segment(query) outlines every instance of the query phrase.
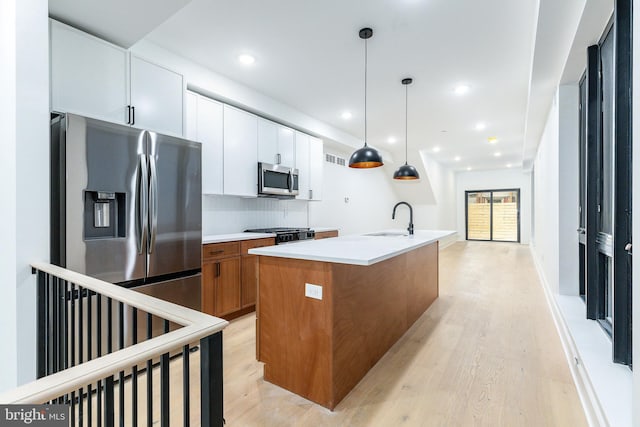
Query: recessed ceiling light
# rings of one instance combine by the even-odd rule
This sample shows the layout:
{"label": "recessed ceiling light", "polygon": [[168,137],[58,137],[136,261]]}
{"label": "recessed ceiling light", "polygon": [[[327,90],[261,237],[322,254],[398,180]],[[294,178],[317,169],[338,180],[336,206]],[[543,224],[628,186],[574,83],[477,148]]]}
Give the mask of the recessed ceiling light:
{"label": "recessed ceiling light", "polygon": [[395,137],[391,136],[390,136],[387,141],[390,144],[394,144],[398,141],[397,140]]}
{"label": "recessed ceiling light", "polygon": [[244,65],[251,65],[255,63],[255,57],[251,56],[253,55],[246,54],[242,54],[238,56],[238,61]]}
{"label": "recessed ceiling light", "polygon": [[496,157],[500,157],[501,155],[501,153],[499,152],[495,152],[494,155]]}
{"label": "recessed ceiling light", "polygon": [[479,122],[475,125],[475,129],[479,131],[484,130],[486,128],[486,124],[482,122]]}
{"label": "recessed ceiling light", "polygon": [[490,144],[494,144],[498,142],[498,141],[497,137],[490,137],[489,136],[488,141]]}
{"label": "recessed ceiling light", "polygon": [[459,84],[461,85],[456,86],[454,90],[454,93],[457,95],[462,95],[466,94],[469,90],[470,88],[469,86],[464,84]]}
{"label": "recessed ceiling light", "polygon": [[460,156],[457,156],[453,159],[456,161],[460,161],[461,160]]}
{"label": "recessed ceiling light", "polygon": [[466,169],[467,171],[471,171],[473,169],[471,167],[467,167]]}
{"label": "recessed ceiling light", "polygon": [[510,163],[506,165],[507,168],[511,168],[512,166]]}
{"label": "recessed ceiling light", "polygon": [[341,116],[343,119],[348,120],[352,118],[352,113],[348,111],[346,111],[342,113]]}
{"label": "recessed ceiling light", "polygon": [[433,148],[433,152],[435,153],[440,152],[440,147],[437,146]]}

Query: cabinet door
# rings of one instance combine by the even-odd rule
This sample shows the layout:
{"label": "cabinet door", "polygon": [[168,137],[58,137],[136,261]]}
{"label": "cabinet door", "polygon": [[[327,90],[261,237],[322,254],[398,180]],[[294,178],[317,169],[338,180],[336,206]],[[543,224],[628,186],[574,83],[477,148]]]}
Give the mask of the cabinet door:
{"label": "cabinet door", "polygon": [[135,109],[135,118],[132,124],[136,127],[158,132],[179,136],[183,136],[183,76],[170,70],[151,63],[131,54],[131,104]]}
{"label": "cabinet door", "polygon": [[258,119],[258,161],[271,164],[279,164],[278,157],[278,127],[276,123],[263,119]]}
{"label": "cabinet door", "polygon": [[126,123],[128,99],[127,51],[56,21],[50,20],[50,71],[51,83],[50,92],[51,111],[68,112],[122,124]]}
{"label": "cabinet door", "polygon": [[241,304],[243,308],[256,304],[258,277],[258,256],[253,255],[242,256],[242,275]]}
{"label": "cabinet door", "polygon": [[198,141],[197,130],[197,109],[198,95],[192,92],[188,91],[185,94],[185,138],[194,141]]}
{"label": "cabinet door", "polygon": [[281,164],[285,166],[292,167],[296,167],[295,148],[294,150],[295,142],[295,138],[294,131],[286,126],[278,125],[278,152],[280,155]]}
{"label": "cabinet door", "polygon": [[258,120],[256,116],[229,106],[224,105],[224,194],[249,197],[257,197],[257,136]]}
{"label": "cabinet door", "polygon": [[234,257],[217,261],[218,265],[215,302],[216,308],[215,312],[217,316],[222,316],[237,311],[241,308],[241,285],[240,281],[241,275],[240,265],[241,257]]}
{"label": "cabinet door", "polygon": [[202,312],[212,315],[215,315],[215,300],[216,278],[217,267],[215,261],[211,261],[209,262],[204,262],[202,266],[202,275],[201,296]]}
{"label": "cabinet door", "polygon": [[313,137],[309,137],[309,178],[310,200],[322,200],[323,169],[324,165],[323,143],[320,139]]}
{"label": "cabinet door", "polygon": [[197,140],[202,143],[202,190],[203,194],[223,194],[223,177],[224,173],[223,164],[223,105],[218,102],[202,96],[198,96],[197,111]]}
{"label": "cabinet door", "polygon": [[296,167],[299,172],[299,194],[296,198],[300,200],[309,200],[309,186],[310,182],[309,159],[309,136],[303,133],[296,131],[295,134],[295,147]]}

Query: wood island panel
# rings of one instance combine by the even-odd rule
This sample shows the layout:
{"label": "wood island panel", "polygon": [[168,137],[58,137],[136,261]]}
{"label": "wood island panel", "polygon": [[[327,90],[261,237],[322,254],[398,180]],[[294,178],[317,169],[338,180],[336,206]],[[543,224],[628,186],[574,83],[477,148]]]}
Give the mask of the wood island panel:
{"label": "wood island panel", "polygon": [[[436,242],[369,266],[362,266],[263,256],[259,256],[259,283],[258,322],[259,360],[264,362],[264,379],[300,395],[332,410],[340,402],[432,303],[438,296],[438,244]],[[305,282],[323,286],[323,300],[305,297]]]}

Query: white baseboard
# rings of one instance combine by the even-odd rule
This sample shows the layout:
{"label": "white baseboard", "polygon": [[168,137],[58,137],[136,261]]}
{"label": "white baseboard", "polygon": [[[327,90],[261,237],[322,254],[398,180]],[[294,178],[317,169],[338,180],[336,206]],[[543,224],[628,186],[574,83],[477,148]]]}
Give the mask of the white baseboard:
{"label": "white baseboard", "polygon": [[543,288],[547,302],[553,317],[554,323],[558,331],[568,364],[582,404],[589,426],[596,427],[600,426],[604,427],[609,426],[606,415],[598,399],[587,372],[581,360],[579,352],[567,326],[564,318],[561,313],[557,303],[549,286],[533,246],[529,246],[537,273]]}

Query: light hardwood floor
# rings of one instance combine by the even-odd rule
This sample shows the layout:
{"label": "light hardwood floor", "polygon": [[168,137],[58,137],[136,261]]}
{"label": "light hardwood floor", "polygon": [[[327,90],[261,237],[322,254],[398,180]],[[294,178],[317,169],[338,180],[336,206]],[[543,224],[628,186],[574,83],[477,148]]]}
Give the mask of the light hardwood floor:
{"label": "light hardwood floor", "polygon": [[262,380],[262,365],[255,360],[255,315],[248,315],[233,321],[224,332],[224,401],[227,426],[543,426],[586,426],[582,408],[527,246],[509,243],[460,242],[440,251],[440,296],[429,309],[332,412]]}

